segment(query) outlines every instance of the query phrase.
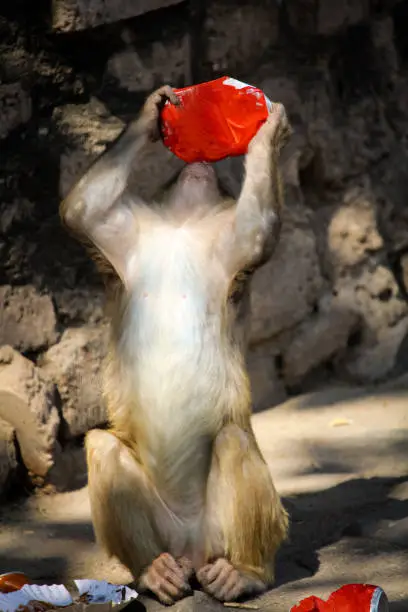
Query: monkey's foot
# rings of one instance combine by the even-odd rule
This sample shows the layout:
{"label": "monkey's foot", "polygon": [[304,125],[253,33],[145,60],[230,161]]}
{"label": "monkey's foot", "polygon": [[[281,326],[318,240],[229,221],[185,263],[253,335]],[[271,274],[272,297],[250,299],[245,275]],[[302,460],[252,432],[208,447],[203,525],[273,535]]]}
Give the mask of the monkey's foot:
{"label": "monkey's foot", "polygon": [[223,558],[219,558],[213,563],[203,566],[196,574],[197,578],[201,585],[204,591],[220,601],[234,601],[243,595],[256,594],[263,592],[266,588],[265,583],[260,579],[245,573],[239,571],[227,560]]}
{"label": "monkey's foot", "polygon": [[141,577],[139,583],[139,587],[149,590],[156,595],[163,604],[170,605],[189,594],[191,590],[188,580],[192,570],[187,559],[180,558],[178,563],[169,553],[163,553],[153,561]]}

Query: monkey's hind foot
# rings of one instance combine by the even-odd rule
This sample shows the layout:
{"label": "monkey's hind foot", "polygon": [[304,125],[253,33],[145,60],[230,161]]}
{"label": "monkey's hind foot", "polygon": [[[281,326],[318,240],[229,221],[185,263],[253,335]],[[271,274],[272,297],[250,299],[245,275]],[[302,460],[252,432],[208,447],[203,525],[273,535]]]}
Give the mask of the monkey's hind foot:
{"label": "monkey's hind foot", "polygon": [[237,570],[226,558],[219,558],[213,563],[207,564],[197,571],[196,576],[204,591],[220,601],[233,601],[244,595],[253,595],[258,594],[266,590],[266,584],[261,579]]}
{"label": "monkey's hind foot", "polygon": [[181,558],[177,562],[169,553],[163,553],[153,561],[141,577],[138,585],[140,589],[151,591],[164,605],[170,605],[191,593],[191,588],[188,581],[192,571],[192,569],[187,559]]}

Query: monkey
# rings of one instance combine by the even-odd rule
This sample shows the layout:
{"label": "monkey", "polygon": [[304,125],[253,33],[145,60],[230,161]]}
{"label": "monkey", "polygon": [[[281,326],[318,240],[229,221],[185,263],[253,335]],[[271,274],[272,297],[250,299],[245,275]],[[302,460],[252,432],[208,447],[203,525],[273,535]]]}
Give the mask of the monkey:
{"label": "monkey", "polygon": [[164,103],[181,104],[173,89],[166,84],[149,95],[140,111],[109,148],[90,167],[59,206],[63,225],[88,247],[105,274],[112,298],[110,344],[106,362],[104,392],[109,418],[109,428],[89,430],[85,442],[91,515],[96,539],[105,550],[130,570],[139,591],[151,593],[167,606],[190,594],[193,579],[205,593],[220,601],[230,601],[264,592],[274,581],[276,551],[288,535],[289,519],[251,427],[251,393],[245,362],[245,338],[238,328],[246,318],[246,289],[254,271],[272,256],[280,232],[283,189],[279,169],[280,152],[292,132],[283,104],[273,104],[268,117],[250,142],[245,158],[245,174],[239,198],[234,199],[221,191],[213,165],[205,162],[186,164],[160,200],[147,203],[128,188],[128,179],[149,141],[160,141],[160,113]]}

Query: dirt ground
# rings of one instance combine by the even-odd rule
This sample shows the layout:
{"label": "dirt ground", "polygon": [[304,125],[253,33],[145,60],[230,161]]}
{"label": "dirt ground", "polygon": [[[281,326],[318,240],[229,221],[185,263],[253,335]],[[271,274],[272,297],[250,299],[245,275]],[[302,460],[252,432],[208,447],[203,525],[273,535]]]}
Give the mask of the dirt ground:
{"label": "dirt ground", "polygon": [[[407,380],[402,379],[373,393],[368,390],[339,388],[298,397],[278,407],[254,416],[254,428],[278,488],[291,515],[291,537],[279,556],[276,587],[255,601],[260,610],[271,612],[287,610],[299,600],[311,593],[325,597],[342,584],[353,582],[368,582],[383,586],[390,600],[392,612],[408,610],[408,399]],[[1,508],[0,567],[4,570],[22,570],[38,581],[58,582],[77,577],[91,577],[121,582],[131,579],[122,567],[106,559],[95,544],[90,519],[87,489],[83,488],[68,493],[30,498],[25,503]],[[225,608],[198,591],[175,606],[175,610],[220,610]],[[148,611],[161,610],[160,604],[144,596],[140,601]]]}

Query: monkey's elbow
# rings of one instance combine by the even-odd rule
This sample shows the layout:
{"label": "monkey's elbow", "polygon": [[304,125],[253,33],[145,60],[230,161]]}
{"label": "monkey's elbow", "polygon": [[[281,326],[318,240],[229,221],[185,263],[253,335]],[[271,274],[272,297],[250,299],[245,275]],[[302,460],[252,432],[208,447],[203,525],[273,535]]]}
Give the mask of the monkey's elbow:
{"label": "monkey's elbow", "polygon": [[60,217],[62,222],[66,227],[72,231],[75,231],[79,229],[80,223],[82,217],[84,204],[81,200],[77,200],[73,201],[69,196],[63,200],[60,206]]}

